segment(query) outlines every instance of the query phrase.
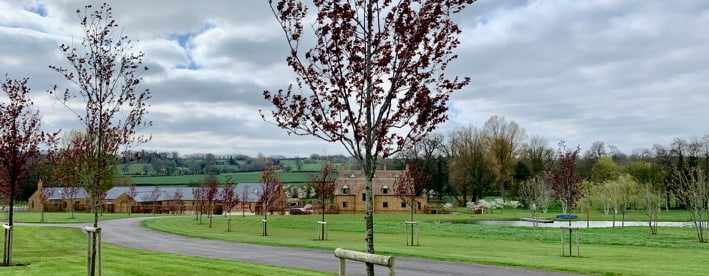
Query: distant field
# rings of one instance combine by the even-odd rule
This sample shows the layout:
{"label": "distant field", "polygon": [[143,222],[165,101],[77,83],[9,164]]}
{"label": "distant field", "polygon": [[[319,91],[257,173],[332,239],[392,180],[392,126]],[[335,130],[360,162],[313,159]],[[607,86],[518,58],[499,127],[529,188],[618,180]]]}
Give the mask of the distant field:
{"label": "distant field", "polygon": [[[130,177],[134,184],[147,184],[170,185],[176,185],[197,183],[204,178],[204,175],[184,175],[180,176],[166,176],[144,177]],[[237,183],[254,182],[260,182],[261,172],[246,172],[240,173],[222,174],[217,176],[221,183],[224,181],[227,175],[231,175],[233,181]],[[302,183],[307,181],[309,172],[282,172],[278,174],[283,183]]]}
{"label": "distant field", "polygon": [[[322,166],[323,161],[321,160],[315,160],[313,161],[309,161],[313,163],[307,163],[303,161],[301,170],[299,171],[320,171]],[[285,166],[290,166],[292,171],[298,171],[297,166],[297,161],[294,159],[284,159],[280,160],[281,164]],[[334,163],[335,166],[339,169],[343,163]],[[344,164],[346,169],[350,168],[349,164]]]}

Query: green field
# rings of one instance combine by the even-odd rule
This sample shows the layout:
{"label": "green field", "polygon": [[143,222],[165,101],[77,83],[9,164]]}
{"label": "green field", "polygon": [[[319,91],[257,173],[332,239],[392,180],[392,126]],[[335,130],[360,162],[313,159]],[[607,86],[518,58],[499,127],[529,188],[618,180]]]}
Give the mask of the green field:
{"label": "green field", "polygon": [[[131,177],[132,182],[136,184],[142,184],[146,185],[150,184],[167,185],[180,185],[197,183],[204,178],[204,175],[184,175],[180,176],[166,176],[144,177]],[[261,172],[246,172],[242,173],[221,174],[217,176],[220,181],[221,182],[225,181],[227,175],[231,175],[234,182],[239,183],[260,182]],[[282,172],[278,174],[283,183],[299,183],[306,182],[308,178],[308,172]]]}
{"label": "green field", "polygon": [[[695,230],[691,228],[661,228],[658,235],[651,235],[647,227],[637,227],[581,229],[581,257],[560,257],[559,229],[551,228],[536,230],[525,227],[513,227],[467,224],[461,222],[480,220],[516,219],[527,214],[524,210],[506,210],[499,214],[473,215],[419,215],[421,246],[405,246],[403,221],[408,220],[408,214],[375,215],[375,240],[377,253],[452,261],[478,263],[590,274],[657,275],[706,275],[709,265],[705,260],[709,254],[709,245],[696,242]],[[316,226],[320,216],[269,216],[269,237],[261,237],[261,218],[255,216],[235,217],[235,232],[227,232],[223,216],[216,217],[215,225],[223,225],[211,229],[204,225],[197,225],[193,217],[178,217],[144,221],[144,226],[156,230],[193,237],[239,242],[333,250],[338,247],[364,251],[364,221],[361,214],[349,215],[329,215],[327,219],[330,239],[326,241],[317,241]],[[681,213],[673,213],[666,215],[682,221]]]}
{"label": "green field", "polygon": [[[259,265],[233,261],[187,256],[126,248],[109,244],[103,244],[103,275],[326,275],[325,273],[263,265]],[[15,228],[15,235],[13,262],[21,265],[6,267],[0,267],[0,275],[86,275],[86,236],[77,228],[20,226]]]}

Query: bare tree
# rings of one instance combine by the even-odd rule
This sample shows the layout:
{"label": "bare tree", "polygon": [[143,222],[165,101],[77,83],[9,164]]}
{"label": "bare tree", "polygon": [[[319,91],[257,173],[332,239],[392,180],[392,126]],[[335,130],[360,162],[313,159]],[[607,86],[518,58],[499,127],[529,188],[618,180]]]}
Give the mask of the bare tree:
{"label": "bare tree", "polygon": [[[456,0],[358,1],[330,0],[313,2],[316,16],[313,28],[317,39],[315,47],[304,53],[299,48],[303,35],[303,22],[308,14],[308,6],[299,0],[268,1],[284,32],[291,50],[287,62],[298,76],[297,87],[274,93],[265,90],[264,97],[274,104],[273,119],[277,125],[296,135],[312,135],[329,142],[340,143],[362,166],[365,177],[366,209],[365,220],[367,252],[374,253],[372,182],[378,159],[390,156],[423,137],[446,119],[447,104],[450,93],[468,84],[469,79],[448,78],[444,73],[449,62],[457,57],[452,53],[459,43],[457,37],[462,31],[450,18],[475,0]],[[373,264],[367,264],[368,275],[373,275]],[[311,91],[308,95],[300,92],[304,89]]]}
{"label": "bare tree", "polygon": [[[36,167],[41,153],[39,147],[46,146],[51,150],[55,144],[57,133],[46,133],[41,130],[41,118],[38,111],[33,110],[33,102],[29,97],[30,89],[27,85],[28,79],[18,80],[11,80],[6,75],[6,79],[0,86],[9,99],[8,103],[0,102],[0,187],[4,197],[9,202],[8,223],[11,232],[14,221],[14,201],[18,194],[19,184],[28,171]],[[7,266],[11,264],[12,253],[11,248],[12,242],[11,238],[5,240],[5,250],[2,265]]]}
{"label": "bare tree", "polygon": [[[410,207],[410,222],[414,222],[414,214],[416,213],[416,209],[419,204],[418,197],[426,186],[430,177],[421,172],[416,164],[409,164],[407,168],[396,180],[394,184],[394,190],[396,195]],[[410,244],[414,245],[414,224],[409,224],[405,226],[410,228],[411,237]]]}
{"label": "bare tree", "polygon": [[172,197],[173,201],[177,204],[175,211],[176,214],[183,214],[184,212],[184,200],[183,202],[184,194],[182,190],[183,189],[178,188],[177,190],[176,188]]}
{"label": "bare tree", "polygon": [[41,217],[40,222],[44,222],[45,220],[44,214],[46,207],[46,206],[50,201],[51,203],[51,198],[54,196],[55,190],[51,188],[49,188],[43,187],[41,191],[40,190],[41,194],[40,197],[42,205],[41,210]]}
{"label": "bare tree", "polygon": [[192,192],[194,200],[193,206],[195,210],[195,214],[196,218],[197,219],[199,224],[202,224],[202,215],[205,209],[205,204],[207,191],[207,187],[200,182],[199,186],[192,188]]}
{"label": "bare tree", "polygon": [[[137,193],[136,183],[131,183],[129,186],[128,190],[128,194],[131,198],[132,201],[135,202],[138,191]],[[129,216],[132,212],[133,206],[132,202],[131,205],[130,204],[128,212]]]}
{"label": "bare tree", "polygon": [[[320,174],[311,174],[309,177],[309,182],[313,187],[321,205],[321,221],[325,223],[325,216],[327,205],[332,203],[334,199],[335,183],[338,175],[337,170],[332,161],[328,160],[322,163]],[[320,240],[325,240],[326,235],[325,232],[325,227],[322,227],[320,233]]]}
{"label": "bare tree", "polygon": [[[143,52],[134,52],[133,42],[123,35],[112,15],[112,8],[106,3],[95,9],[90,5],[76,11],[83,35],[79,48],[64,44],[58,47],[69,64],[68,68],[50,65],[49,67],[60,74],[75,87],[61,91],[56,85],[49,92],[54,95],[68,108],[74,113],[85,128],[85,134],[81,143],[77,143],[90,158],[86,158],[85,171],[88,175],[84,184],[94,209],[94,227],[98,227],[98,211],[99,197],[109,183],[117,165],[116,159],[120,152],[137,143],[143,143],[150,138],[137,134],[138,130],[151,124],[143,120],[147,110],[147,102],[151,97],[148,90],[140,90],[138,87],[142,79],[139,75],[148,68],[142,65]],[[88,267],[88,275],[95,275],[96,266],[96,243],[94,238]],[[83,112],[71,108],[78,102],[86,104]]]}
{"label": "bare tree", "polygon": [[705,172],[699,168],[690,168],[688,173],[675,172],[674,178],[680,188],[675,191],[675,195],[681,203],[685,206],[689,213],[696,230],[697,238],[699,242],[707,242],[706,233],[709,228],[709,181]]}
{"label": "bare tree", "polygon": [[261,181],[263,186],[259,195],[259,201],[263,204],[263,209],[262,211],[264,216],[263,231],[263,236],[267,236],[267,216],[269,208],[282,192],[282,185],[274,166],[267,166],[261,173]]}
{"label": "bare tree", "polygon": [[152,208],[152,213],[155,214],[158,207],[158,201],[160,197],[161,193],[160,187],[156,185],[152,191],[148,194],[144,195],[142,199],[146,201],[150,202]]}
{"label": "bare tree", "polygon": [[530,211],[533,221],[533,227],[537,230],[539,219],[539,212],[543,210],[546,203],[547,205],[551,194],[551,188],[546,180],[540,177],[534,177],[523,182],[520,191],[525,204]]}

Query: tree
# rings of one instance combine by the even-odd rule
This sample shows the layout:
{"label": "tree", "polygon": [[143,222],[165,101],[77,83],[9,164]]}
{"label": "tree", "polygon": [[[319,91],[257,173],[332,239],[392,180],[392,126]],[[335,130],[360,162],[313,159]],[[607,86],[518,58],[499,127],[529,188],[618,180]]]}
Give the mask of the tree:
{"label": "tree", "polygon": [[617,165],[610,156],[603,156],[598,158],[596,162],[592,167],[591,171],[590,180],[595,183],[601,183],[610,180],[616,179],[619,175],[619,170]]}
{"label": "tree", "polygon": [[146,201],[150,202],[152,206],[152,213],[155,214],[158,206],[158,202],[161,192],[160,188],[156,185],[149,195],[147,194],[143,196],[143,200]]}
{"label": "tree", "polygon": [[267,236],[267,218],[268,210],[271,205],[278,197],[282,191],[282,185],[279,178],[274,166],[268,166],[261,172],[261,176],[262,188],[259,195],[259,201],[262,203],[263,207],[262,211],[264,215],[263,236]]}
{"label": "tree", "polygon": [[467,195],[469,191],[472,193],[472,202],[480,198],[490,189],[495,177],[491,170],[490,158],[486,149],[486,134],[479,129],[472,126],[459,129],[450,134],[450,143],[449,175],[451,184],[457,191],[463,195],[463,201],[467,203]]}
{"label": "tree", "polygon": [[551,194],[551,188],[548,183],[543,178],[536,176],[522,182],[520,192],[525,204],[530,211],[533,221],[533,227],[537,230],[539,219],[539,212],[546,209],[550,200]]}
{"label": "tree", "polygon": [[232,182],[231,176],[227,176],[225,183],[225,185],[219,194],[219,197],[222,202],[224,207],[225,215],[227,211],[229,215],[228,222],[227,231],[231,233],[231,219],[232,215],[231,211],[235,206],[239,204],[240,200],[239,195],[235,194],[234,185],[233,180]]}
{"label": "tree", "polygon": [[[8,224],[11,230],[14,222],[14,201],[18,193],[19,185],[26,174],[32,169],[36,167],[41,153],[41,147],[46,146],[48,150],[52,149],[56,139],[57,133],[46,133],[41,130],[41,118],[38,111],[33,110],[33,102],[29,97],[30,89],[27,85],[28,79],[12,80],[8,76],[0,86],[9,99],[8,103],[0,102],[0,153],[0,188],[9,205],[8,218]],[[11,249],[12,239],[5,239],[5,250],[2,265],[7,266],[11,264],[12,253]]]}
{"label": "tree", "polygon": [[[410,221],[414,222],[414,215],[416,211],[416,207],[419,206],[418,197],[426,186],[430,178],[429,176],[419,171],[417,164],[407,165],[407,169],[397,178],[394,184],[394,190],[396,195],[410,207]],[[411,239],[410,241],[413,246],[414,242],[414,224],[411,224]]]}
{"label": "tree", "polygon": [[570,209],[574,207],[576,200],[581,196],[583,187],[582,183],[582,179],[576,172],[576,168],[575,164],[580,148],[578,147],[572,150],[566,148],[564,141],[560,141],[556,158],[547,166],[546,177],[555,193],[555,197],[560,201],[564,214],[569,214]]}
{"label": "tree", "polygon": [[[147,110],[147,102],[151,97],[148,90],[142,90],[138,87],[142,80],[140,74],[148,68],[142,65],[143,52],[134,52],[133,44],[118,26],[112,15],[112,8],[105,3],[95,10],[90,4],[76,11],[82,31],[82,41],[78,48],[64,44],[58,47],[69,64],[68,68],[50,65],[49,68],[57,72],[75,86],[71,89],[67,88],[62,92],[56,85],[49,91],[76,115],[85,128],[85,134],[81,143],[76,144],[82,148],[82,152],[90,157],[85,164],[88,175],[84,184],[94,209],[93,227],[98,227],[98,207],[100,195],[104,192],[103,188],[110,180],[117,164],[116,159],[120,151],[124,151],[133,145],[148,141],[149,137],[137,134],[138,130],[152,124],[143,120]],[[92,238],[88,269],[89,274],[94,276],[96,267],[96,239]],[[84,113],[73,109],[77,101],[85,103]]]}
{"label": "tree", "polygon": [[179,188],[175,190],[173,195],[172,197],[173,201],[177,204],[175,212],[177,214],[183,214],[184,208],[184,201],[183,203],[184,194],[182,190],[182,189]]}
{"label": "tree", "polygon": [[215,176],[210,174],[206,174],[203,179],[201,185],[203,187],[204,199],[206,206],[207,216],[209,220],[209,228],[212,228],[212,224],[213,214],[215,211],[217,201],[219,180]]}
{"label": "tree", "polygon": [[492,170],[496,177],[496,181],[500,189],[500,194],[504,203],[505,197],[505,186],[511,182],[514,173],[515,155],[522,141],[525,137],[524,129],[520,128],[518,124],[513,121],[507,122],[504,117],[494,115],[486,121],[484,128],[486,134],[488,151],[492,166]]}
{"label": "tree", "polygon": [[40,197],[42,205],[41,212],[41,217],[40,222],[44,222],[44,214],[46,206],[50,201],[51,197],[55,196],[54,195],[55,190],[50,188],[46,188],[42,186],[41,193]]}
{"label": "tree", "polygon": [[[325,216],[327,205],[332,203],[334,199],[335,186],[338,173],[337,169],[332,162],[328,160],[322,163],[320,174],[312,174],[309,176],[310,180],[309,182],[313,187],[321,205],[321,213],[322,217],[320,221],[325,222]],[[325,227],[322,227],[320,233],[320,240],[325,240]]]}
{"label": "tree", "polygon": [[192,188],[192,190],[193,196],[197,206],[197,208],[195,208],[195,214],[199,224],[202,224],[202,215],[205,209],[205,205],[207,192],[207,187],[203,184],[202,180],[199,185],[199,186]]}
{"label": "tree", "polygon": [[[134,202],[136,200],[137,192],[136,184],[135,183],[131,183],[129,186],[128,190],[128,194]],[[128,212],[129,216],[132,212],[133,207],[132,203],[130,207],[129,205],[129,210]]]}
{"label": "tree", "polygon": [[638,194],[639,198],[637,203],[644,209],[644,212],[648,220],[648,225],[652,235],[657,234],[660,210],[663,197],[662,196],[663,190],[662,183],[665,177],[665,171],[654,162],[644,161],[637,161],[629,163],[625,166],[624,170],[634,178],[639,184]]}
{"label": "tree", "polygon": [[[299,0],[280,0],[275,4],[268,0],[273,12],[282,28],[291,51],[287,61],[298,77],[296,86],[273,93],[264,90],[264,97],[274,104],[273,119],[278,126],[287,130],[289,134],[312,135],[329,142],[341,143],[351,156],[361,163],[364,173],[367,198],[365,219],[367,252],[374,253],[372,190],[371,184],[379,158],[386,158],[420,139],[445,120],[449,95],[469,83],[469,78],[451,78],[444,73],[450,61],[456,58],[452,51],[460,44],[457,38],[461,30],[450,18],[476,0],[448,0],[426,1],[419,0],[393,1],[352,1],[337,0],[315,1],[313,5],[317,12],[314,30],[317,41],[315,47],[304,53],[298,48],[303,40],[303,22],[308,14],[308,6]],[[367,264],[368,275],[373,275],[373,264]],[[304,88],[309,94],[303,93]]]}
{"label": "tree", "polygon": [[687,173],[676,172],[674,176],[677,184],[680,188],[675,191],[675,195],[680,202],[685,206],[689,213],[696,230],[697,238],[699,242],[707,242],[706,236],[706,232],[709,227],[709,181],[705,172],[700,168],[690,168]]}

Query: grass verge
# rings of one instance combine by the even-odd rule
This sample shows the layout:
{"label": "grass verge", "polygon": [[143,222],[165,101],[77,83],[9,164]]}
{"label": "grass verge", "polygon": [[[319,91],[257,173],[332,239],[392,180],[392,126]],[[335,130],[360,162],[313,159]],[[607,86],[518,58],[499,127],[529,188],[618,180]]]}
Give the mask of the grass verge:
{"label": "grass verge", "polygon": [[[197,257],[187,256],[126,248],[109,244],[103,244],[103,271],[105,275],[329,275],[319,272],[245,263],[241,262]],[[6,267],[0,267],[0,275],[86,275],[86,238],[80,229],[74,228],[20,226],[15,228],[15,237],[13,261],[22,265]]]}
{"label": "grass verge", "polygon": [[[380,214],[375,216],[375,241],[377,253],[441,260],[478,263],[590,274],[657,275],[706,275],[709,265],[705,260],[709,253],[709,245],[696,242],[694,228],[661,228],[658,235],[651,235],[647,227],[581,229],[581,257],[560,257],[560,230],[555,228],[534,230],[526,227],[511,227],[455,223],[473,220],[510,219],[515,216],[515,212],[503,212],[502,214],[480,215],[417,215],[420,225],[421,246],[406,246],[403,221],[408,220],[407,214]],[[178,217],[144,221],[144,226],[156,230],[181,235],[200,238],[259,244],[332,250],[338,247],[365,251],[363,214],[347,215],[327,215],[329,233],[327,241],[316,241],[318,216],[269,216],[269,237],[261,236],[261,217],[252,216],[242,217],[235,216],[233,222],[234,232],[226,232],[226,222],[224,217],[215,217],[215,228],[209,228],[206,224],[198,225],[194,217]]]}

